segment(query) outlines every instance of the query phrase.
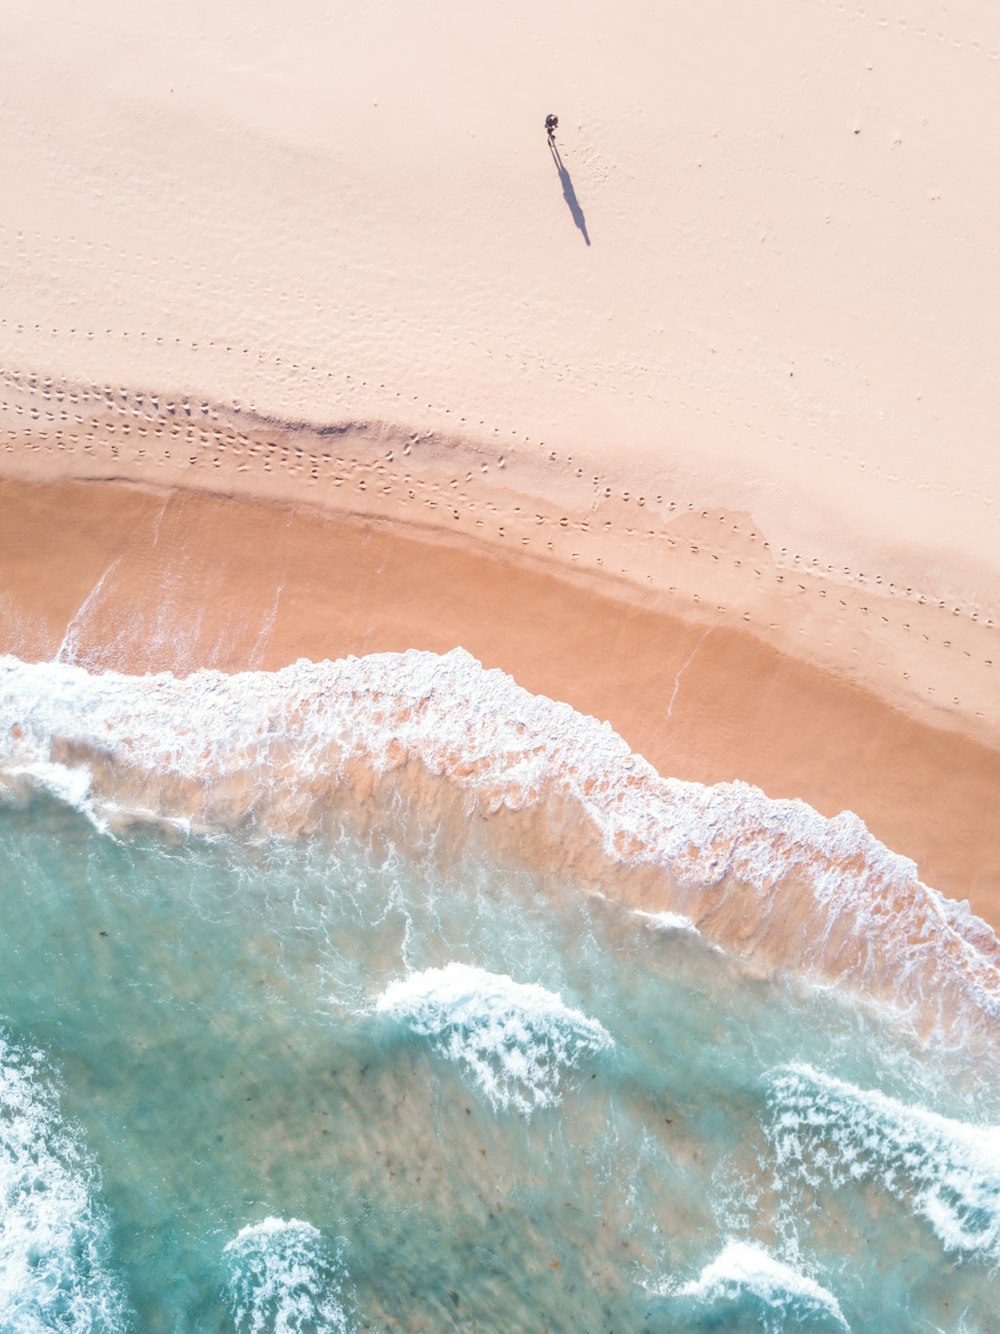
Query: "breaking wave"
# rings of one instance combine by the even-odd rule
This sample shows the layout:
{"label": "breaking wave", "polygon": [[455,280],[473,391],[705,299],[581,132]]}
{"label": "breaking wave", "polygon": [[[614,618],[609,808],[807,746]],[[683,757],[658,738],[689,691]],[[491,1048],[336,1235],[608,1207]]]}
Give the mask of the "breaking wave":
{"label": "breaking wave", "polygon": [[238,1334],[347,1334],[354,1330],[353,1299],[340,1243],[332,1247],[314,1225],[295,1219],[284,1220],[271,1217],[242,1229],[223,1249],[229,1272],[228,1293],[234,1326]]}
{"label": "breaking wave", "polygon": [[129,1310],[109,1261],[109,1224],[104,1212],[94,1199],[97,1172],[81,1145],[79,1135],[61,1116],[58,1099],[47,1081],[40,1054],[17,1047],[0,1034],[0,1328],[23,1332],[59,1329],[113,1334],[131,1327]]}
{"label": "breaking wave", "polygon": [[427,1040],[434,1051],[459,1065],[468,1081],[497,1109],[514,1108],[528,1116],[537,1107],[551,1107],[560,1103],[565,1077],[582,1061],[614,1046],[613,1039],[600,1022],[566,1005],[558,995],[539,986],[514,982],[510,978],[456,962],[439,969],[428,969],[392,983],[377,1000],[374,1008]]}
{"label": "breaking wave", "polygon": [[414,651],[315,664],[303,660],[279,672],[230,675],[202,670],[187,678],[96,675],[64,663],[31,664],[0,657],[0,774],[12,788],[35,781],[64,794],[100,824],[142,813],[204,828],[296,835],[322,832],[349,802],[369,817],[403,794],[407,809],[433,809],[428,824],[441,827],[450,811],[466,837],[470,815],[519,817],[481,820],[516,856],[530,839],[531,859],[655,912],[687,917],[708,940],[764,962],[839,983],[893,1007],[923,1032],[994,1028],[1000,1015],[1000,947],[992,930],[967,909],[921,884],[912,861],[887,851],[849,811],[828,820],[800,801],[775,801],[742,782],[706,787],[660,776],[608,726],[520,688],[501,671],[486,671],[462,649],[443,656]]}
{"label": "breaking wave", "polygon": [[698,1277],[667,1292],[658,1309],[673,1330],[693,1328],[717,1328],[778,1333],[793,1329],[850,1331],[837,1299],[819,1283],[776,1258],[759,1246],[736,1241],[727,1244],[716,1259],[707,1264]]}
{"label": "breaking wave", "polygon": [[853,1180],[874,1183],[928,1222],[946,1251],[980,1257],[990,1263],[1000,1262],[1000,1127],[981,1127],[953,1120],[918,1106],[911,1106],[876,1091],[863,1090],[802,1064],[778,1069],[769,1077],[770,1133],[780,1173],[813,1186],[826,1185],[837,1188]]}

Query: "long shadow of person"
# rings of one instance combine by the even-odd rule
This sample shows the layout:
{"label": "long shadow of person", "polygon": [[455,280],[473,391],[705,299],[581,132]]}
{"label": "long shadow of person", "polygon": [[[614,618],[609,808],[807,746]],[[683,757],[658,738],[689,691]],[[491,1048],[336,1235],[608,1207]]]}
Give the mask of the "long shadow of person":
{"label": "long shadow of person", "polygon": [[582,234],[586,243],[589,247],[591,243],[587,230],[584,214],[580,205],[570,176],[563,163],[554,139],[550,137],[549,145],[553,160],[557,170],[562,188],[564,197],[575,224]]}

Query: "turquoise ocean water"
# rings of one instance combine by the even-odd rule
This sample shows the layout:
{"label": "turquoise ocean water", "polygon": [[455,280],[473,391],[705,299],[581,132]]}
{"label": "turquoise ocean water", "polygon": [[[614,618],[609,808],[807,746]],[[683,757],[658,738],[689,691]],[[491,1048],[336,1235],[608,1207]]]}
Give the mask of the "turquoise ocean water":
{"label": "turquoise ocean water", "polygon": [[[892,1330],[996,1331],[1000,1257],[1000,1097],[995,1066],[957,1033],[919,1038],[888,1012],[835,985],[804,982],[794,959],[778,970],[754,968],[675,912],[636,912],[552,869],[492,862],[477,844],[399,848],[388,811],[371,831],[280,834],[254,823],[195,832],[183,820],[107,826],[87,807],[78,763],[55,796],[36,781],[14,783],[0,804],[0,1330],[496,1330],[501,1331]],[[49,708],[53,679],[39,680],[39,710]]]}

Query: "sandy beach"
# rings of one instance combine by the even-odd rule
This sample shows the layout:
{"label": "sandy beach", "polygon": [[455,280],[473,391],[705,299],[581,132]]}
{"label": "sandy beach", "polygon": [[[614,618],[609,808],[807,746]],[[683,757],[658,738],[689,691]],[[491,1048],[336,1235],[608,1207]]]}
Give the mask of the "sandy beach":
{"label": "sandy beach", "polygon": [[212,0],[6,0],[0,58],[0,1329],[426,1331],[995,1329],[1000,1248],[1000,449],[1000,189],[991,136],[1000,119],[1000,8],[986,0],[764,0],[456,4],[451,0]]}
{"label": "sandy beach", "polygon": [[[709,783],[743,777],[773,796],[802,797],[826,815],[852,808],[888,846],[915,859],[922,879],[1000,924],[1000,671],[996,420],[999,184],[982,163],[982,130],[999,111],[1000,16],[972,0],[956,11],[924,0],[907,17],[819,1],[752,15],[725,5],[552,9],[517,4],[474,14],[442,4],[277,11],[181,3],[164,29],[149,6],[14,5],[5,30],[2,149],[12,187],[0,202],[0,649],[33,660],[57,656],[122,671],[277,668],[297,659],[459,645],[528,688],[607,720],[662,773]],[[547,111],[561,115],[555,157],[541,127]]]}

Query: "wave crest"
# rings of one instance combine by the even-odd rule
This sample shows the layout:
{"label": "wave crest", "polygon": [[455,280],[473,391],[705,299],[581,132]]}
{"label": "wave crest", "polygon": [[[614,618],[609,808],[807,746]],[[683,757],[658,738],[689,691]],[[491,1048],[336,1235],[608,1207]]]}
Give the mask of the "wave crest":
{"label": "wave crest", "polygon": [[10,1331],[49,1329],[123,1331],[130,1326],[129,1312],[118,1282],[110,1268],[109,1222],[93,1196],[97,1172],[82,1148],[77,1134],[62,1118],[57,1097],[44,1079],[40,1055],[15,1046],[0,1034],[0,1327]]}
{"label": "wave crest", "polygon": [[243,1228],[223,1249],[229,1272],[228,1292],[235,1330],[242,1334],[349,1334],[356,1327],[351,1312],[353,1301],[340,1245],[331,1246],[315,1226],[297,1219],[268,1218]]}
{"label": "wave crest", "polygon": [[978,1127],[909,1105],[876,1091],[863,1090],[805,1065],[792,1065],[773,1072],[769,1080],[769,1099],[772,1117],[770,1133],[780,1170],[811,1185],[841,1186],[852,1180],[871,1181],[924,1218],[948,1251],[977,1255],[993,1263],[1000,1261],[1000,1127]]}
{"label": "wave crest", "polygon": [[[705,1266],[698,1278],[677,1287],[668,1293],[667,1305],[675,1322],[674,1328],[724,1327],[735,1330],[749,1329],[778,1332],[793,1328],[850,1332],[837,1298],[819,1283],[779,1260],[757,1245],[733,1241],[727,1244],[716,1258]],[[684,1307],[694,1309],[690,1327],[684,1317]]]}
{"label": "wave crest", "polygon": [[495,1108],[513,1107],[529,1116],[534,1108],[556,1106],[561,1100],[561,1087],[567,1073],[585,1059],[613,1047],[613,1040],[601,1023],[566,1005],[558,995],[539,986],[514,982],[508,977],[453,962],[442,969],[428,969],[392,983],[377,1000],[375,1009],[428,1040],[432,1049],[456,1064]]}
{"label": "wave crest", "polygon": [[98,820],[111,821],[125,810],[216,828],[294,835],[317,832],[349,801],[368,818],[403,794],[409,807],[436,805],[434,825],[451,822],[467,838],[470,814],[482,815],[503,850],[521,854],[529,841],[532,862],[547,864],[651,910],[684,914],[710,940],[763,961],[842,983],[908,1014],[920,1030],[995,1027],[1000,1014],[1000,945],[989,926],[919,881],[914,863],[885,849],[851,812],[827,820],[801,801],[775,801],[743,782],[708,787],[661,777],[609,727],[546,698],[529,694],[500,671],[486,671],[462,649],[443,656],[414,651],[315,664],[303,660],[279,672],[131,678],[113,673],[93,676],[72,665],[0,659],[0,769],[12,784],[37,779],[79,793],[81,769],[90,777],[79,804]]}

